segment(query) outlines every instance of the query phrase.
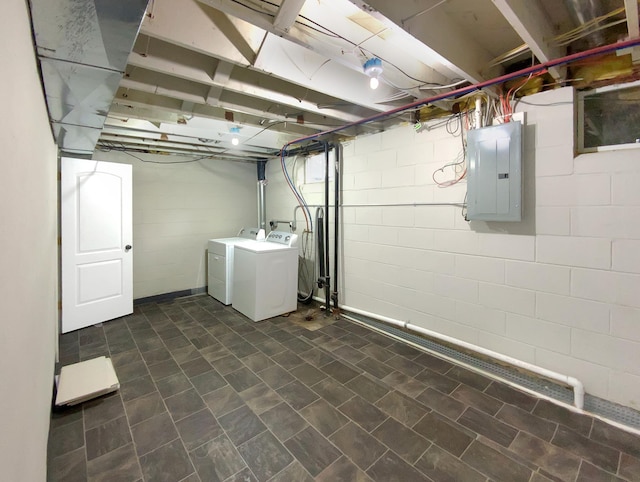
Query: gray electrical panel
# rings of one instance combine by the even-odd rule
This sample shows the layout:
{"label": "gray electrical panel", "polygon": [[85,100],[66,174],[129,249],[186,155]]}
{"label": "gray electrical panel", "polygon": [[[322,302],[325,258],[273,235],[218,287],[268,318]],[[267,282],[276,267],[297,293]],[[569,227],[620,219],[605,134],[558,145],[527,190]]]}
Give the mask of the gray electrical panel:
{"label": "gray electrical panel", "polygon": [[468,172],[467,179],[467,219],[472,220],[521,222],[522,212],[522,173],[521,169],[522,149],[522,124],[518,122],[510,122],[500,125],[470,130],[467,137]]}

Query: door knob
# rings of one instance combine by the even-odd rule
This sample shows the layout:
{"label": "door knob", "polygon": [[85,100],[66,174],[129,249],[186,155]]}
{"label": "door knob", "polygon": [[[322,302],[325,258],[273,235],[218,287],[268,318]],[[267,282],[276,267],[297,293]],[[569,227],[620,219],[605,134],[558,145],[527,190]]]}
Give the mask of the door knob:
{"label": "door knob", "polygon": [[125,248],[125,252],[127,252],[131,250],[132,248],[132,246],[130,245],[126,245]]}

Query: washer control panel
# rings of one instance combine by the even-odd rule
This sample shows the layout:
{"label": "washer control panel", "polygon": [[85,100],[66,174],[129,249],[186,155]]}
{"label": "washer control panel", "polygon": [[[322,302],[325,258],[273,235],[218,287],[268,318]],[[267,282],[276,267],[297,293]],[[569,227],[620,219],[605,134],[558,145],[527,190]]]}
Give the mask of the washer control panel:
{"label": "washer control panel", "polygon": [[242,228],[238,234],[239,237],[260,241],[265,239],[265,230],[260,228]]}
{"label": "washer control panel", "polygon": [[289,232],[279,231],[271,231],[267,237],[266,236],[266,241],[269,242],[281,244],[292,247],[297,245],[297,235]]}

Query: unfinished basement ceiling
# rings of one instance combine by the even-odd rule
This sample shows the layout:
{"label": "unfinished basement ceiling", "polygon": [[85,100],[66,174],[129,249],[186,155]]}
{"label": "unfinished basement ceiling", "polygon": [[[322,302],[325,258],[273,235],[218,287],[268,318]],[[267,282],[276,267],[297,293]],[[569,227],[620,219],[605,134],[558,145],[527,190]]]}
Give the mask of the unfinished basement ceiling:
{"label": "unfinished basement ceiling", "polygon": [[[125,65],[117,73],[123,77],[112,89],[109,113],[89,120],[91,130],[100,129],[96,148],[212,157],[222,159],[269,159],[287,142],[361,120],[466,83],[476,83],[501,74],[521,62],[543,62],[580,50],[638,36],[638,2],[634,0],[367,0],[150,0],[139,24],[139,31]],[[62,29],[74,29],[87,11],[78,4],[95,4],[96,36],[109,46],[101,18],[106,0],[31,0],[34,29],[52,123],[63,123],[52,102],[60,86],[48,78],[47,67],[49,54],[42,44],[51,33],[46,21],[53,6],[66,12]],[[381,130],[413,119],[410,112],[375,122],[349,127],[337,133],[343,138]],[[375,57],[381,59],[383,68],[378,89],[371,90],[362,64]],[[584,29],[585,38],[570,37],[570,43],[558,41],[558,36],[611,12],[615,13]],[[108,4],[124,16],[141,18],[131,2],[110,0]],[[549,74],[561,82],[568,75],[565,69],[552,69]],[[85,143],[76,154],[91,154]],[[237,146],[231,143],[233,137],[240,139]]]}

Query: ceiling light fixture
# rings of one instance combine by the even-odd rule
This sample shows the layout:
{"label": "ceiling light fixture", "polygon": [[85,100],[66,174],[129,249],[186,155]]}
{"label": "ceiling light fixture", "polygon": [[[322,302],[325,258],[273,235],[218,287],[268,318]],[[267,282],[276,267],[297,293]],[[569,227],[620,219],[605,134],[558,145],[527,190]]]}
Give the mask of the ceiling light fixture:
{"label": "ceiling light fixture", "polygon": [[239,144],[239,140],[238,135],[240,131],[240,128],[238,127],[232,127],[231,126],[230,131],[233,135],[231,142],[234,146],[240,145]]}
{"label": "ceiling light fixture", "polygon": [[363,65],[364,71],[370,78],[370,88],[375,90],[379,85],[379,76],[383,73],[382,60],[376,57],[367,60]]}

